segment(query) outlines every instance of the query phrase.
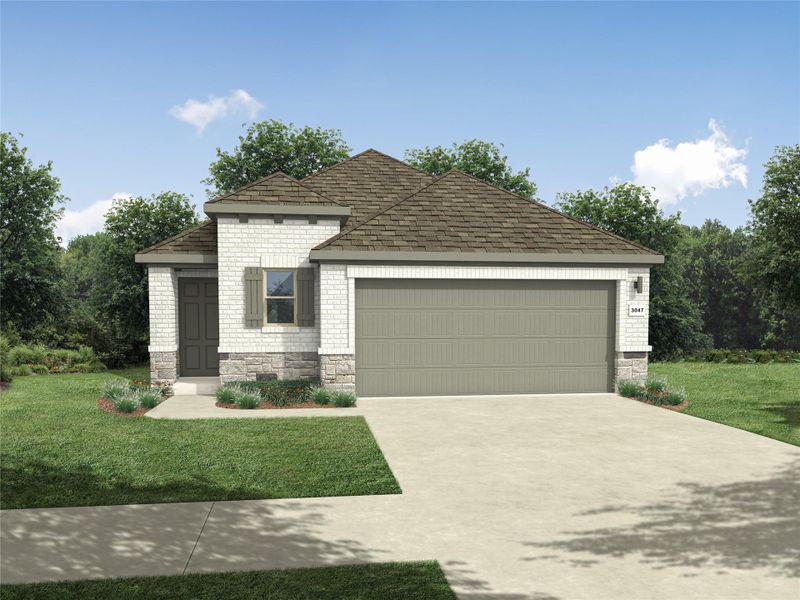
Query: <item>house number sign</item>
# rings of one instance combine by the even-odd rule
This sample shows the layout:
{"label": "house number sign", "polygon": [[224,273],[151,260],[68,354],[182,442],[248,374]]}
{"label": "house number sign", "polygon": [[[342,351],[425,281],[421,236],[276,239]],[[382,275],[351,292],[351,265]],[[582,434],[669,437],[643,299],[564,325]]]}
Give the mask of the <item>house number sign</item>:
{"label": "house number sign", "polygon": [[629,317],[647,317],[648,307],[647,303],[629,303]]}

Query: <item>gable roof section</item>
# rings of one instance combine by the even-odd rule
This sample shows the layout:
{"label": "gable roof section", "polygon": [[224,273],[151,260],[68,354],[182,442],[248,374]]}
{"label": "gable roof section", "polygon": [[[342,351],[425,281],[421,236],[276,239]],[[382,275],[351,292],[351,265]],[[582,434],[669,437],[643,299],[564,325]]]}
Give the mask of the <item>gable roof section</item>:
{"label": "gable roof section", "polygon": [[217,248],[217,222],[212,220],[168,238],[137,253],[135,259],[138,263],[165,262],[171,262],[212,263],[216,262]]}
{"label": "gable roof section", "polygon": [[368,217],[416,191],[432,182],[434,177],[423,171],[373,149],[369,149],[301,180],[303,184],[325,196],[351,208],[351,215],[348,223],[352,226],[364,221]]}
{"label": "gable roof section", "polygon": [[398,254],[395,260],[402,260],[403,253],[439,253],[443,260],[450,260],[458,254],[479,258],[481,254],[501,255],[520,261],[524,255],[562,260],[563,255],[570,255],[577,263],[597,256],[596,262],[610,262],[623,255],[635,262],[658,263],[664,258],[648,249],[570,217],[550,208],[456,171],[451,171],[430,184],[316,247],[312,257],[331,259],[339,252],[349,255],[356,253],[375,253],[385,259],[389,258],[386,253]]}
{"label": "gable roof section", "polygon": [[214,204],[224,202],[235,202],[259,204],[311,205],[342,206],[333,199],[327,198],[300,182],[282,172],[278,172],[246,185],[238,189],[210,200],[205,204]]}

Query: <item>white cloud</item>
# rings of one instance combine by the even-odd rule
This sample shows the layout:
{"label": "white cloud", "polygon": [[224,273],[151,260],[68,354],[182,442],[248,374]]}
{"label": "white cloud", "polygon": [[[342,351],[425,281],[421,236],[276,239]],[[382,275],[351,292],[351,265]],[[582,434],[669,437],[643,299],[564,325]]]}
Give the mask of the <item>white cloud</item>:
{"label": "white cloud", "polygon": [[82,209],[76,210],[66,209],[56,228],[56,233],[61,239],[62,246],[66,247],[69,241],[79,235],[94,233],[103,229],[106,212],[111,208],[114,200],[132,198],[131,194],[123,193],[115,193],[111,199],[97,201]]}
{"label": "white cloud", "polygon": [[729,140],[727,136],[718,126],[715,120],[710,119],[708,126],[711,133],[708,138],[687,142],[682,142],[673,147],[668,139],[663,139],[635,153],[632,168],[635,184],[656,188],[655,194],[663,204],[673,204],[690,195],[697,196],[710,189],[726,188],[735,183],[747,186],[747,166],[741,161],[747,156],[747,150],[743,148],[736,148]]}
{"label": "white cloud", "polygon": [[211,123],[223,118],[229,114],[246,114],[249,119],[254,119],[260,110],[265,106],[257,100],[246,91],[242,89],[235,89],[228,96],[218,97],[211,95],[206,102],[190,99],[183,104],[174,106],[169,111],[172,116],[194,126],[199,134]]}

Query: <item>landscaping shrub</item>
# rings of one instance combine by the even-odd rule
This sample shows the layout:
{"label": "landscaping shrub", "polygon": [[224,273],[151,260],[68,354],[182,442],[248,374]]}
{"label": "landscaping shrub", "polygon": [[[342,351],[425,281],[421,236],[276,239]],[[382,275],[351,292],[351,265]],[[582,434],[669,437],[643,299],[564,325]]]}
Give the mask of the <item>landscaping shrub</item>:
{"label": "landscaping shrub", "polygon": [[172,395],[172,388],[171,384],[162,382],[154,382],[138,380],[134,380],[129,383],[129,388],[141,391],[152,391],[163,397],[170,396]]}
{"label": "landscaping shrub", "polygon": [[149,385],[152,387],[150,388],[158,391],[162,397],[173,396],[173,391],[171,383],[161,382],[155,382]]}
{"label": "landscaping shrub", "polygon": [[301,403],[309,400],[310,396],[311,390],[319,385],[319,381],[313,380],[269,380],[265,381],[248,381],[236,382],[244,389],[259,392],[265,400],[279,407]]}
{"label": "landscaping shrub", "polygon": [[651,378],[645,383],[634,380],[623,380],[618,382],[617,386],[619,394],[625,397],[638,399],[638,400],[656,405],[661,405],[665,404],[674,406],[682,404],[686,399],[686,394],[684,389],[670,390],[666,380],[662,378]]}
{"label": "landscaping shrub", "polygon": [[76,358],[77,363],[82,364],[88,363],[99,362],[99,361],[94,351],[90,346],[80,345],[75,352]]}
{"label": "landscaping shrub", "polygon": [[618,392],[621,396],[630,398],[637,397],[640,391],[641,385],[640,381],[634,380],[623,380],[618,382]]}
{"label": "landscaping shrub", "polygon": [[315,404],[322,405],[328,405],[331,401],[331,393],[328,389],[321,387],[316,387],[311,389],[310,394],[312,400]]}
{"label": "landscaping shrub", "polygon": [[44,364],[47,353],[47,348],[40,344],[35,346],[21,345],[15,346],[10,349],[8,355],[8,361],[11,366],[20,366],[26,364]]}
{"label": "landscaping shrub", "polygon": [[252,391],[242,390],[235,393],[235,400],[239,408],[244,409],[256,409],[262,400],[261,396],[258,392]]}
{"label": "landscaping shrub", "polygon": [[233,404],[236,400],[237,394],[241,389],[236,385],[227,383],[219,387],[216,394],[217,401],[223,404]]}
{"label": "landscaping shrub", "polygon": [[113,402],[118,399],[126,397],[131,391],[130,387],[126,381],[119,379],[112,379],[105,384],[104,389],[104,396]]}
{"label": "landscaping shrub", "polygon": [[14,366],[8,361],[8,357],[11,347],[10,343],[4,335],[0,334],[0,367],[9,367]]}
{"label": "landscaping shrub", "polygon": [[265,399],[276,406],[285,406],[304,402],[309,399],[311,390],[318,382],[302,380],[273,380],[271,381],[261,382],[261,392]]}
{"label": "landscaping shrub", "polygon": [[671,404],[670,399],[670,393],[668,390],[667,382],[662,378],[653,378],[648,380],[644,386],[640,390],[640,399],[644,401],[657,405],[667,404]]}
{"label": "landscaping shrub", "polygon": [[665,379],[661,378],[651,378],[647,380],[645,387],[649,391],[655,393],[664,393],[667,389],[667,383]]}
{"label": "landscaping shrub", "polygon": [[706,349],[686,358],[687,361],[696,362],[730,363],[735,364],[771,363],[775,362],[780,363],[788,363],[793,362],[800,363],[800,352],[789,350],[765,350],[759,349],[755,350],[735,349]]}
{"label": "landscaping shrub", "polygon": [[14,376],[29,376],[33,374],[33,373],[29,365],[23,365],[15,366],[11,368],[11,374]]}
{"label": "landscaping shrub", "polygon": [[351,393],[340,391],[336,391],[331,394],[331,402],[337,407],[341,408],[354,406],[356,402],[356,397]]}
{"label": "landscaping shrub", "polygon": [[96,358],[94,361],[79,363],[75,364],[72,370],[79,373],[90,373],[101,372],[106,370],[106,366],[98,360]]}
{"label": "landscaping shrub", "polygon": [[41,364],[30,364],[32,365],[27,365],[32,373],[38,375],[45,375],[50,373],[50,369],[47,365]]}
{"label": "landscaping shrub", "polygon": [[115,398],[110,398],[118,411],[124,413],[132,413],[139,407],[139,397],[137,392],[131,391],[129,390],[125,395]]}
{"label": "landscaping shrub", "polygon": [[[269,380],[267,381],[238,381],[225,383],[217,390],[217,399],[221,404],[235,403],[242,408],[255,408],[258,403],[253,406],[242,406],[241,395],[258,396],[259,402],[266,401],[277,407],[284,407],[311,401],[323,405],[331,403],[334,395],[329,390],[319,387],[319,381],[313,380]],[[341,406],[352,406],[355,402],[355,398],[350,394],[344,394],[350,398],[340,398]],[[245,404],[252,404],[253,400],[245,400]]]}
{"label": "landscaping shrub", "polygon": [[154,408],[160,404],[161,400],[161,395],[154,391],[145,391],[139,393],[138,399],[141,406],[145,408],[150,409]]}
{"label": "landscaping shrub", "polygon": [[[13,367],[22,365],[45,366],[47,373],[90,372],[97,372],[105,369],[105,365],[99,360],[92,348],[85,346],[80,346],[77,350],[61,349],[50,349],[40,344],[34,345],[27,345],[21,344],[0,352],[4,353],[3,364]],[[8,341],[3,338],[6,345]]]}
{"label": "landscaping shrub", "polygon": [[12,369],[4,364],[0,364],[0,382],[5,383],[11,383],[13,379]]}
{"label": "landscaping shrub", "polygon": [[668,391],[666,398],[666,403],[670,405],[675,406],[682,404],[686,398],[686,394],[685,389],[681,388],[682,389]]}

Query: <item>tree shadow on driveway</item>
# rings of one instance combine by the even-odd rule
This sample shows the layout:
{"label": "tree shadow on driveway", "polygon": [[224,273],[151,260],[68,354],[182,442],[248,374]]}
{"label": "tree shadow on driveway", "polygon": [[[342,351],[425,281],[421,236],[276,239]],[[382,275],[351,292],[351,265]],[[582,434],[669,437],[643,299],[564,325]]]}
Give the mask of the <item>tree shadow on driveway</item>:
{"label": "tree shadow on driveway", "polygon": [[[637,517],[636,524],[563,532],[564,539],[545,542],[525,542],[524,545],[543,553],[522,560],[560,560],[575,566],[593,566],[602,557],[638,557],[640,561],[656,568],[681,567],[712,569],[721,572],[727,569],[767,569],[781,576],[800,577],[800,463],[795,463],[780,470],[768,478],[713,486],[694,483],[680,483],[674,492],[649,505],[620,505],[603,507],[581,513],[575,516],[618,517],[628,514]],[[589,555],[597,558],[579,558],[578,554]]]}
{"label": "tree shadow on driveway", "polygon": [[521,594],[515,593],[507,593],[495,591],[487,582],[477,577],[475,571],[468,567],[465,561],[449,560],[439,563],[448,581],[458,596],[459,600],[559,600],[558,597],[545,593],[538,592]]}

